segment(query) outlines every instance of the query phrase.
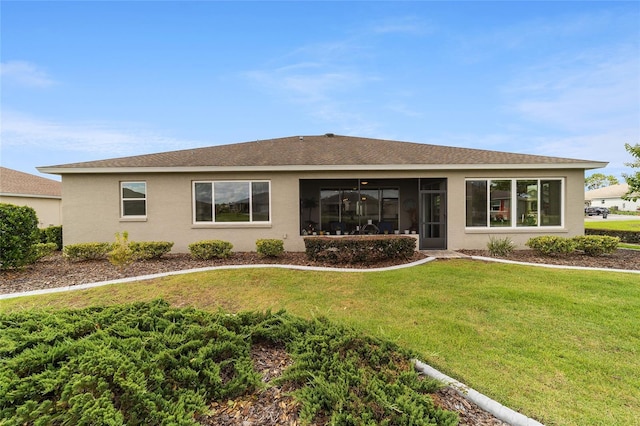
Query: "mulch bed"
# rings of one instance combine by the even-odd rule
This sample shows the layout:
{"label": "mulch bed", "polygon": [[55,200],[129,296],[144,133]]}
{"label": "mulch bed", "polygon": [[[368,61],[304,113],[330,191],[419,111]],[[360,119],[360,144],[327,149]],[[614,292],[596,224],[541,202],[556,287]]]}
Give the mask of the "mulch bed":
{"label": "mulch bed", "polygon": [[[0,294],[47,288],[59,287],[174,271],[233,264],[281,264],[337,267],[334,265],[308,261],[304,253],[287,253],[279,258],[264,258],[254,253],[234,253],[230,259],[203,261],[195,260],[186,254],[170,254],[161,259],[134,263],[123,269],[117,268],[105,260],[78,262],[69,262],[57,253],[21,270],[0,272]],[[293,389],[286,386],[274,386],[270,384],[272,379],[279,376],[292,362],[284,348],[261,345],[253,345],[252,358],[257,371],[262,374],[266,387],[233,400],[212,402],[208,415],[200,415],[197,419],[202,425],[239,426],[270,425],[295,426],[299,424],[298,412],[299,406],[289,394]],[[634,270],[640,270],[640,251],[618,250],[612,255],[591,257],[578,253],[554,257],[539,256],[530,250],[518,250],[504,258],[524,262]],[[459,412],[460,425],[479,426],[497,426],[506,424],[468,401],[450,388],[445,388],[433,395],[434,402],[443,409]],[[413,258],[404,261],[386,262],[373,265],[345,265],[353,268],[380,267],[415,261],[425,257],[424,253],[416,253]],[[461,250],[461,254],[490,257],[487,250]]]}
{"label": "mulch bed", "polygon": [[[601,256],[588,256],[580,252],[574,252],[566,255],[550,256],[545,256],[537,254],[532,250],[516,250],[506,256],[500,258],[508,260],[540,264],[547,264],[584,267],[615,269],[634,270],[640,270],[640,250],[617,249],[614,253]],[[461,250],[458,252],[471,256],[475,256],[492,257],[488,250]]]}

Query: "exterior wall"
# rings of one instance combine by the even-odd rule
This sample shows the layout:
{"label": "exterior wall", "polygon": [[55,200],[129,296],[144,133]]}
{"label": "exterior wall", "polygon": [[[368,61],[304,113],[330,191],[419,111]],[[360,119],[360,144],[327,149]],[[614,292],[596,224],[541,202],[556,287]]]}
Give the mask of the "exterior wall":
{"label": "exterior wall", "polygon": [[[571,236],[583,234],[584,176],[583,170],[541,170],[521,171],[506,171],[458,171],[316,172],[299,173],[287,172],[220,173],[108,174],[91,175],[67,174],[62,178],[63,194],[64,240],[66,244],[99,241],[113,241],[115,232],[128,231],[130,240],[141,241],[162,240],[175,242],[173,252],[188,252],[188,245],[193,242],[208,239],[219,239],[232,242],[235,251],[255,251],[255,241],[260,238],[275,238],[284,240],[286,251],[304,251],[300,210],[300,179],[415,179],[401,185],[400,206],[407,196],[418,200],[417,178],[447,178],[447,215],[448,227],[447,240],[449,249],[485,248],[490,236],[509,237],[521,248],[530,236],[550,234]],[[564,226],[560,228],[484,229],[465,229],[465,178],[525,178],[553,177],[565,179],[564,192]],[[194,225],[192,217],[192,184],[193,180],[271,180],[271,224]],[[147,185],[147,216],[145,220],[120,219],[120,181],[145,181]],[[409,220],[405,213],[400,214],[400,229],[404,228]]]}
{"label": "exterior wall", "polygon": [[41,228],[45,228],[51,226],[57,226],[62,225],[62,200],[58,198],[30,197],[8,196],[0,196],[0,203],[14,204],[20,206],[28,206],[33,208],[36,212],[38,219],[38,226]]}
{"label": "exterior wall", "polygon": [[640,199],[635,201],[624,200],[619,197],[615,198],[593,198],[590,202],[590,207],[604,207],[610,209],[617,207],[618,210],[623,211],[635,211],[640,210]]}

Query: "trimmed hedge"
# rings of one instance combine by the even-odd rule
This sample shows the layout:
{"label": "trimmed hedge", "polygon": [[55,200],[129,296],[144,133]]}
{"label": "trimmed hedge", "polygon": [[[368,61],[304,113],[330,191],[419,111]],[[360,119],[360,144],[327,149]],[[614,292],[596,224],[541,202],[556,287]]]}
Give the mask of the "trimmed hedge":
{"label": "trimmed hedge", "polygon": [[226,258],[231,255],[233,246],[230,242],[219,240],[203,240],[190,244],[188,247],[192,256],[197,259],[203,260],[207,260],[215,258]]}
{"label": "trimmed hedge", "polygon": [[598,256],[613,253],[617,248],[620,241],[617,237],[587,235],[585,236],[577,236],[572,238],[568,238],[556,236],[543,236],[531,238],[525,244],[540,255],[552,256],[571,253],[576,250],[583,251],[586,255],[593,256]]}
{"label": "trimmed hedge", "polygon": [[32,246],[34,259],[37,260],[50,255],[58,249],[55,243],[38,243]]}
{"label": "trimmed hedge", "polygon": [[40,229],[40,243],[56,243],[56,250],[62,250],[63,246],[62,231],[62,226],[50,226],[46,228]]}
{"label": "trimmed hedge", "polygon": [[129,242],[129,247],[133,252],[133,256],[135,260],[145,260],[158,259],[170,252],[174,244],[173,242],[161,241],[155,241],[135,242]]}
{"label": "trimmed hedge", "polygon": [[318,261],[340,264],[353,264],[357,263],[368,264],[390,259],[407,259],[413,256],[416,246],[416,238],[401,236],[354,236],[341,238],[323,237],[310,237],[304,238],[305,250],[308,259]]}
{"label": "trimmed hedge", "polygon": [[68,245],[63,248],[63,256],[68,259],[74,261],[81,261],[101,259],[106,258],[108,252],[112,250],[114,244],[103,242],[104,243],[95,242],[90,243],[80,243]]}
{"label": "trimmed hedge", "polygon": [[620,239],[620,242],[631,244],[640,244],[640,232],[629,231],[615,230],[586,229],[585,230],[585,235],[601,235],[605,236],[616,237]]}
{"label": "trimmed hedge", "polygon": [[281,256],[284,252],[284,241],[277,239],[260,239],[256,241],[256,250],[259,255],[266,257],[277,257]]}
{"label": "trimmed hedge", "polygon": [[612,253],[617,249],[620,239],[616,237],[604,236],[590,235],[588,236],[578,236],[573,239],[576,244],[576,249],[581,251],[590,256],[598,256]]}
{"label": "trimmed hedge", "polygon": [[36,260],[33,245],[40,243],[40,236],[38,228],[38,220],[34,209],[27,206],[18,206],[10,204],[0,203],[0,269],[19,268],[34,262]]}
{"label": "trimmed hedge", "polygon": [[525,244],[537,253],[548,256],[552,256],[571,253],[575,248],[575,243],[572,239],[556,236],[541,236],[530,238]]}

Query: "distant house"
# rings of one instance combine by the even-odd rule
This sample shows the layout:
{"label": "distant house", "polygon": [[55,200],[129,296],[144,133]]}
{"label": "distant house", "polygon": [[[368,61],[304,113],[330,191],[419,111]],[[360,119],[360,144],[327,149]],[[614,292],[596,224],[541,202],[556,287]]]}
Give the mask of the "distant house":
{"label": "distant house", "polygon": [[583,234],[584,170],[607,166],[603,162],[521,154],[326,134],[317,136],[298,136],[37,168],[42,172],[61,175],[64,194],[64,241],[70,243],[113,240],[114,233],[127,230],[132,240],[173,240],[175,251],[185,252],[189,243],[209,238],[230,241],[238,251],[253,251],[258,238],[284,239],[286,251],[304,251],[304,236],[311,234],[335,234],[408,233],[416,238],[420,249],[440,249],[485,248],[490,237],[508,237],[521,247],[532,236],[552,234],[570,236]]}
{"label": "distant house", "polygon": [[621,199],[629,190],[628,184],[622,184],[612,185],[585,192],[585,204],[586,204],[592,207],[605,207],[611,210],[630,211],[635,211],[640,210],[640,199],[633,201]]}
{"label": "distant house", "polygon": [[18,171],[4,167],[0,167],[0,203],[5,203],[32,207],[36,212],[39,222],[39,227],[43,228],[54,225],[57,226],[62,224],[62,198],[61,191],[62,187],[61,183],[57,181]]}

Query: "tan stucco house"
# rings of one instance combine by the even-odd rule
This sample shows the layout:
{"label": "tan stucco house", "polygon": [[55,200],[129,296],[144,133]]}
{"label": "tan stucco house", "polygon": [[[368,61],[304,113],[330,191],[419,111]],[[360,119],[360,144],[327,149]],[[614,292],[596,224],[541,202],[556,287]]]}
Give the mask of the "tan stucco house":
{"label": "tan stucco house", "polygon": [[0,203],[12,204],[22,206],[28,206],[34,209],[38,218],[40,228],[45,228],[49,226],[57,226],[62,224],[62,209],[61,182],[22,172],[4,167],[0,167]]}
{"label": "tan stucco house", "polygon": [[286,251],[304,251],[303,237],[309,234],[328,234],[409,233],[415,236],[421,249],[485,248],[491,236],[508,237],[521,247],[532,236],[551,234],[571,236],[583,234],[584,170],[607,166],[603,162],[510,153],[326,134],[318,136],[298,136],[79,163],[40,167],[41,172],[62,175],[63,192],[64,242],[113,241],[115,232],[128,231],[132,241],[162,240],[175,242],[174,251],[187,252],[189,243],[207,239],[229,240],[237,251],[253,251],[258,238],[284,239]]}

